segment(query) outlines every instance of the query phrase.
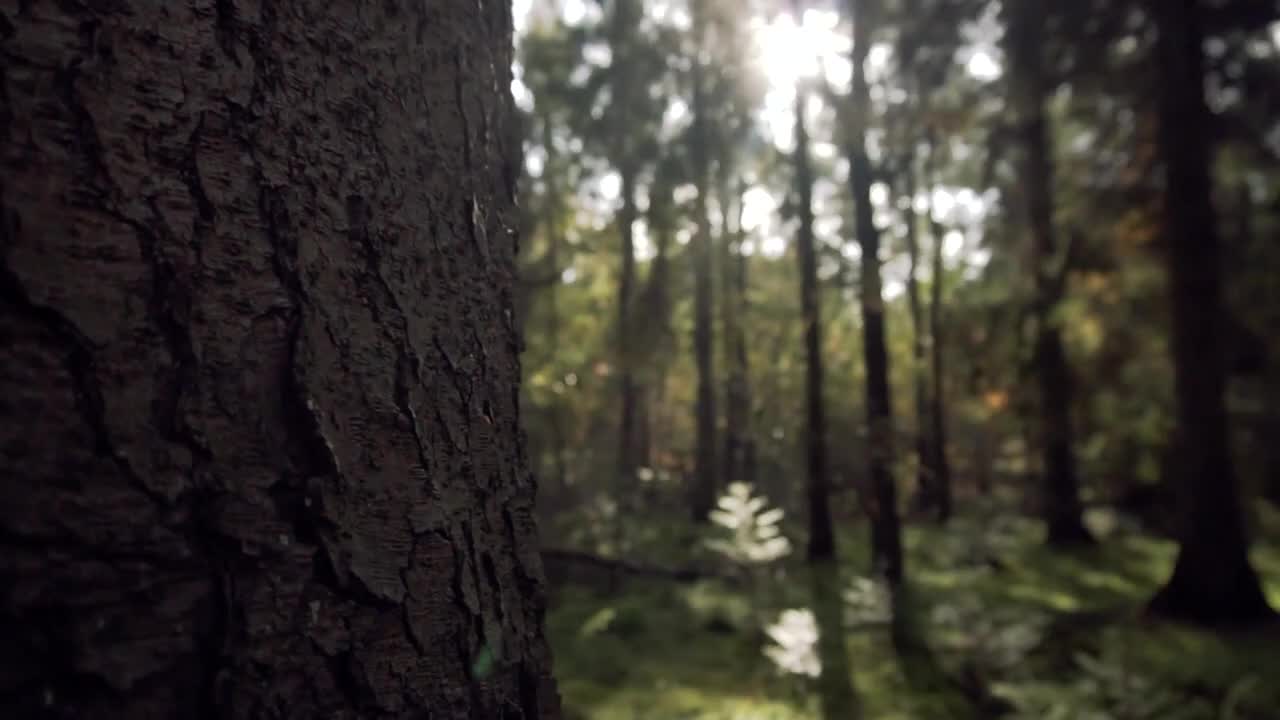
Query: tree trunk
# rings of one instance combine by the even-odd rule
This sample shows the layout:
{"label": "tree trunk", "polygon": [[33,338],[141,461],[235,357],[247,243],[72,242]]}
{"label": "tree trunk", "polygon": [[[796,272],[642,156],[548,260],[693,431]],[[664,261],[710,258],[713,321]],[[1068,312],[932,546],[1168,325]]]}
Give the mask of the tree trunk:
{"label": "tree trunk", "polygon": [[736,299],[739,309],[733,345],[734,349],[734,369],[738,378],[735,388],[742,410],[740,474],[743,481],[754,485],[757,480],[757,446],[756,434],[759,424],[756,419],[753,386],[751,379],[751,366],[748,353],[745,326],[750,309],[748,293],[750,272],[748,255],[743,252],[743,235],[739,231],[735,268]]}
{"label": "tree trunk", "polygon": [[1031,359],[1039,391],[1039,442],[1044,454],[1042,511],[1048,526],[1048,544],[1060,546],[1088,543],[1093,540],[1082,522],[1071,422],[1072,384],[1060,332],[1052,313],[1061,296],[1061,280],[1066,269],[1054,267],[1060,260],[1053,224],[1053,171],[1045,110],[1046,89],[1042,66],[1043,14],[1037,3],[1023,1],[1008,5],[1010,16],[1009,39],[1012,90],[1023,148],[1021,175],[1025,188],[1027,220],[1031,234],[1030,261],[1035,280],[1033,316],[1036,329]]}
{"label": "tree trunk", "polygon": [[[698,191],[696,210],[697,230],[693,241],[695,298],[694,336],[693,340],[697,373],[696,406],[696,457],[690,508],[695,522],[705,522],[716,501],[717,475],[716,418],[713,367],[713,344],[712,253],[708,209],[708,199],[711,183],[707,150],[708,141],[707,116],[702,60],[699,56],[693,62],[693,144],[692,151]],[[695,44],[700,53],[705,39],[704,10],[702,3],[695,0],[693,8]]]}
{"label": "tree trunk", "polygon": [[861,250],[861,298],[866,379],[869,472],[872,494],[871,505],[873,567],[892,584],[900,582],[904,573],[895,483],[893,472],[892,424],[884,309],[881,285],[879,252],[880,238],[874,223],[870,192],[872,182],[870,161],[866,149],[867,114],[870,100],[865,73],[865,63],[874,24],[871,9],[873,0],[850,0],[854,31],[853,70],[850,103],[855,116],[848,142],[851,188],[856,208],[856,231]]}
{"label": "tree trunk", "polygon": [[741,415],[739,430],[740,440],[738,444],[739,456],[736,462],[741,480],[754,485],[757,479],[757,445],[755,434],[758,425],[754,409],[754,398],[746,331],[747,320],[750,313],[749,295],[750,279],[749,256],[744,251],[745,233],[742,226],[742,215],[745,205],[742,199],[746,188],[744,183],[740,181],[737,193],[739,198],[737,219],[735,226],[734,252],[726,271],[732,274],[732,280],[725,281],[733,287],[729,302],[736,307],[733,333],[730,339],[732,357],[731,362],[735,400]]}
{"label": "tree trunk", "polygon": [[806,490],[809,519],[808,560],[815,565],[835,558],[836,554],[830,506],[830,484],[827,452],[820,308],[812,199],[813,172],[809,155],[809,141],[805,112],[809,89],[797,86],[794,108],[795,125],[794,180],[800,221],[797,238],[797,251],[801,280],[801,307],[806,356],[806,435],[807,481]]}
{"label": "tree trunk", "polygon": [[636,187],[640,167],[627,124],[636,103],[636,83],[632,77],[632,63],[626,61],[631,52],[630,41],[639,10],[634,0],[620,0],[613,5],[610,21],[609,42],[616,61],[610,66],[609,83],[618,110],[609,116],[613,163],[620,177],[621,205],[615,218],[620,242],[620,260],[617,290],[616,366],[619,397],[619,417],[615,472],[619,501],[624,499],[635,478],[638,465],[640,422],[638,405],[643,394],[636,376],[636,360],[639,349],[636,345],[632,321],[636,290],[636,266],[634,240],[634,225],[637,218]]}
{"label": "tree trunk", "polygon": [[0,131],[0,566],[0,716],[88,718],[357,718],[361,717],[550,718],[560,715],[542,625],[544,594],[533,512],[534,487],[518,425],[519,340],[513,319],[515,138],[503,130],[510,119],[511,16],[507,6],[384,2],[357,15],[347,4],[302,0],[249,11],[232,3],[57,3],[3,10]]}
{"label": "tree trunk", "polygon": [[[721,311],[725,348],[725,358],[728,369],[725,391],[725,436],[723,476],[725,482],[748,481],[745,476],[747,447],[748,393],[746,373],[747,363],[743,310],[745,303],[745,288],[741,285],[744,259],[741,252],[742,237],[740,223],[731,223],[733,203],[729,200],[731,192],[727,176],[721,178],[721,208],[722,250]],[[737,207],[741,213],[741,203]]]}
{"label": "tree trunk", "polygon": [[[543,174],[548,205],[544,212],[548,242],[548,263],[555,277],[547,288],[548,318],[547,334],[548,346],[553,349],[560,347],[561,325],[559,302],[559,291],[562,271],[560,253],[563,240],[560,228],[560,215],[564,210],[561,206],[561,190],[555,176],[555,164],[558,157],[552,131],[552,119],[545,116],[542,120],[541,142],[547,156]],[[565,405],[557,398],[553,398],[548,409],[548,422],[552,443],[554,482],[553,486],[557,492],[565,491],[568,481],[566,432],[564,426]]]}
{"label": "tree trunk", "polygon": [[[930,205],[930,224],[933,243],[930,314],[930,344],[932,383],[930,417],[932,424],[932,435],[931,449],[934,454],[931,466],[935,474],[934,483],[937,517],[939,521],[946,522],[952,514],[952,483],[949,460],[947,454],[947,439],[945,409],[942,290],[945,279],[944,248],[945,234],[944,229],[934,214]],[[938,140],[930,135],[930,178],[931,186],[936,180],[936,160]]]}
{"label": "tree trunk", "polygon": [[[918,219],[914,207],[910,206],[906,212],[906,230],[905,239],[908,253],[909,265],[906,287],[909,311],[912,323],[912,370],[916,416],[916,448],[918,467],[914,507],[921,512],[936,507],[933,461],[935,456],[931,446],[933,428],[929,418],[929,388],[925,349],[926,328],[919,288],[918,273],[920,254],[917,231]],[[916,193],[915,152],[910,150],[903,168],[904,195],[914,203]]]}
{"label": "tree trunk", "polygon": [[670,263],[669,250],[674,225],[671,187],[660,179],[656,179],[649,189],[650,200],[647,215],[649,232],[654,241],[655,255],[650,264],[643,292],[638,304],[645,309],[645,321],[636,334],[642,344],[645,373],[643,385],[646,390],[641,409],[643,416],[639,436],[640,456],[648,466],[655,463],[655,448],[666,448],[670,445],[662,431],[668,424],[663,409],[666,405],[665,396],[672,344],[671,317]]}
{"label": "tree trunk", "polygon": [[1203,93],[1203,39],[1195,0],[1164,0],[1152,4],[1158,25],[1157,62],[1162,71],[1162,151],[1166,174],[1165,229],[1168,239],[1173,318],[1173,350],[1175,369],[1177,472],[1183,503],[1179,553],[1171,579],[1152,601],[1151,610],[1157,614],[1204,624],[1243,623],[1272,616],[1254,569],[1250,565],[1239,489],[1231,458],[1225,402],[1226,372],[1221,328],[1222,318],[1221,254],[1211,199],[1209,116]]}
{"label": "tree trunk", "polygon": [[634,225],[637,215],[635,200],[635,171],[625,164],[621,169],[622,206],[619,210],[617,220],[621,244],[620,253],[621,259],[617,295],[617,367],[620,398],[619,433],[616,463],[616,472],[619,492],[625,492],[634,478],[638,463],[639,427],[638,404],[641,393],[635,375],[634,363],[636,352],[631,321],[636,273],[634,241]]}

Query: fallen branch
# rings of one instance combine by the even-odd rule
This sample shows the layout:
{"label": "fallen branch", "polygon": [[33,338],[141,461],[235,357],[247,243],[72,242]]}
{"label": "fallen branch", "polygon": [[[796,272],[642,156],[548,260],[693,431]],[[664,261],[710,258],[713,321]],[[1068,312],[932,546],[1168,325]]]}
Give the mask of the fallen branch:
{"label": "fallen branch", "polygon": [[633,576],[667,579],[679,582],[694,582],[706,579],[736,580],[735,576],[728,573],[692,568],[671,568],[621,559],[601,556],[581,551],[565,549],[544,549],[541,555],[546,566],[558,565],[562,568],[569,566],[587,567],[608,573],[611,577],[619,574]]}

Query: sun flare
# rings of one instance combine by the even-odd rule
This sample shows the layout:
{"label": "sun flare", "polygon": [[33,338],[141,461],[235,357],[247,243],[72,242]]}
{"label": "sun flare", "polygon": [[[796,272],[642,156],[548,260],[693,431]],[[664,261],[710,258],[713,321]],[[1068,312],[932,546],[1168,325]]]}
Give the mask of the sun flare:
{"label": "sun flare", "polygon": [[839,32],[839,14],[833,11],[809,9],[804,12],[799,22],[792,13],[781,13],[770,20],[756,18],[753,23],[758,51],[758,65],[771,89],[793,92],[796,85],[802,79],[817,77],[821,71],[827,74],[838,73],[841,65],[848,66],[849,39]]}

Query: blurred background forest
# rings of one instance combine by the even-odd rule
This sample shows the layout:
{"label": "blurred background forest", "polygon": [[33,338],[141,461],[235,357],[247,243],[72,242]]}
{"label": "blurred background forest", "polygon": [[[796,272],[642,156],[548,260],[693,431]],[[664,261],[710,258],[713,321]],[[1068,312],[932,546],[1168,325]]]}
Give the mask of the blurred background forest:
{"label": "blurred background forest", "polygon": [[555,668],[570,718],[1280,718],[1280,639],[1269,609],[1280,605],[1280,93],[1280,4],[1266,0],[1005,0],[517,0],[516,98],[523,137],[520,320],[525,335],[523,416],[539,492]]}

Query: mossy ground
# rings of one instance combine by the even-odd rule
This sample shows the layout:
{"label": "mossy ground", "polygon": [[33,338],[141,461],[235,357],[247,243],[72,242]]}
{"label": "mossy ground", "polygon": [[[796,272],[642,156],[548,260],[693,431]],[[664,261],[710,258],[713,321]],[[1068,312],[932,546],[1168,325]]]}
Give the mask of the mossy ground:
{"label": "mossy ground", "polygon": [[[915,524],[906,533],[911,582],[910,616],[929,650],[907,658],[896,652],[884,623],[846,624],[846,639],[860,717],[879,720],[991,717],[996,711],[977,704],[964,688],[980,687],[1005,699],[1008,717],[1248,720],[1280,717],[1280,631],[1268,629],[1232,634],[1213,633],[1151,621],[1142,615],[1142,606],[1170,571],[1176,548],[1172,543],[1136,531],[1102,527],[1105,537],[1096,549],[1057,554],[1044,547],[1036,523],[1014,522],[1001,529],[990,517],[967,516],[944,528]],[[795,720],[820,717],[817,684],[810,678],[782,673],[763,651],[771,641],[763,629],[785,609],[812,605],[802,564],[784,561],[751,586],[710,580],[685,585],[664,579],[630,578],[617,590],[570,585],[556,588],[547,623],[567,717],[597,720],[677,720],[682,718]],[[1280,516],[1264,510],[1253,558],[1273,603],[1280,608]],[[850,582],[866,563],[865,533],[856,528],[840,539]]]}

